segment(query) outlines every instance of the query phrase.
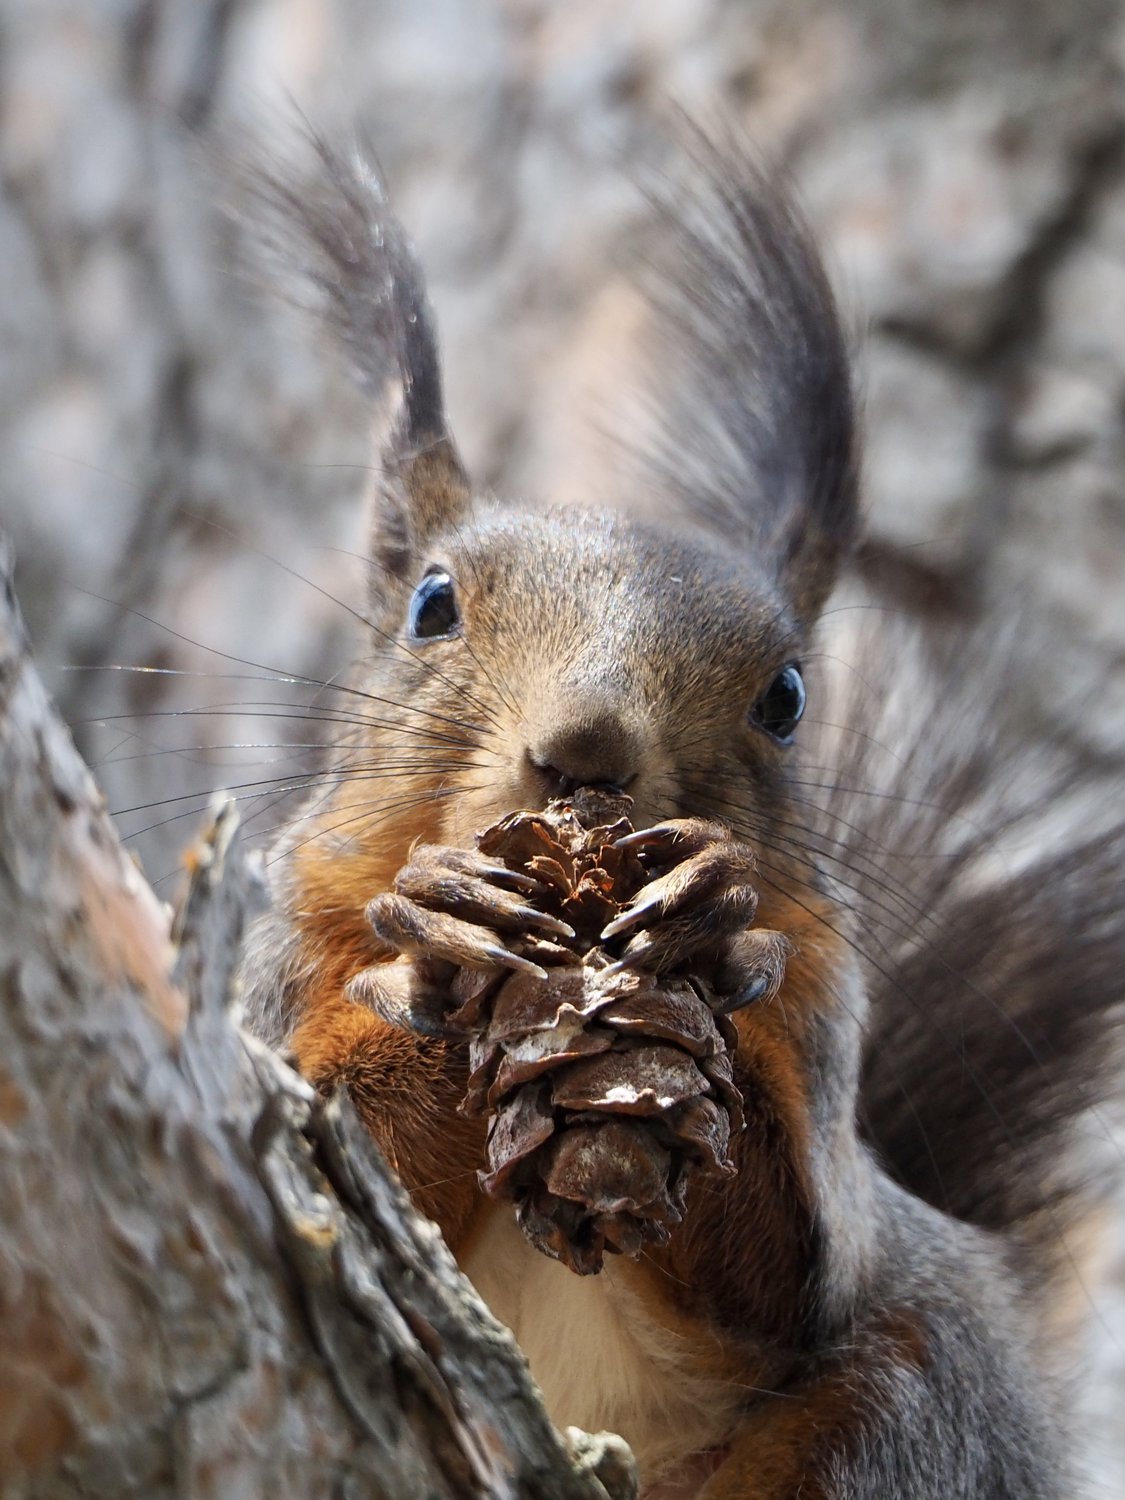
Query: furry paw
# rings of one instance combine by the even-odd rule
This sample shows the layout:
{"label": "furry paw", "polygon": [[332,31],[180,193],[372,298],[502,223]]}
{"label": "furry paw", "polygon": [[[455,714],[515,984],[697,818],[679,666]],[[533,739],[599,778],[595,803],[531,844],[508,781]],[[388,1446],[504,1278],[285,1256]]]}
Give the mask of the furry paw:
{"label": "furry paw", "polygon": [[753,852],[722,824],[699,819],[669,821],[623,837],[618,846],[635,849],[657,873],[626,910],[605,928],[601,937],[607,941],[631,933],[619,965],[663,973],[690,964],[713,963],[721,970],[725,993],[730,993],[732,1010],[776,990],[784,960],[784,940],[776,933],[749,930],[759,902],[753,879],[755,864]]}
{"label": "furry paw", "polygon": [[539,911],[524,898],[538,887],[533,877],[510,870],[474,851],[423,844],[415,849],[408,864],[396,876],[393,892],[377,896],[367,906],[366,917],[381,941],[403,953],[473,968],[509,967],[545,976],[541,968],[504,945],[503,937],[522,935],[573,938],[573,929],[560,919]]}
{"label": "furry paw", "polygon": [[377,964],[355,976],[347,986],[350,997],[365,1004],[395,1024],[431,1034],[443,1034],[442,1013],[450,1008],[449,983],[457,968],[518,970],[545,978],[546,970],[507,944],[526,935],[549,942],[553,937],[573,938],[574,932],[566,923],[527,904],[527,895],[537,889],[537,882],[528,875],[505,868],[477,852],[435,845],[420,845],[395,879],[393,891],[376,896],[366,907],[366,917],[379,940],[402,955],[402,962]]}

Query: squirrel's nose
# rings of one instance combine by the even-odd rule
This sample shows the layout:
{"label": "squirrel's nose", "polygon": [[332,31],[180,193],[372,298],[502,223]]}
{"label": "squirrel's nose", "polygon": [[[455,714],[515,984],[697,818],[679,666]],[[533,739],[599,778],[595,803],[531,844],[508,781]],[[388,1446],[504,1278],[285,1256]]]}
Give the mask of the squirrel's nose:
{"label": "squirrel's nose", "polygon": [[623,791],[634,781],[640,768],[642,748],[640,735],[615,707],[600,705],[573,712],[550,727],[530,737],[526,749],[527,759],[549,796],[564,796],[585,785],[602,785]]}

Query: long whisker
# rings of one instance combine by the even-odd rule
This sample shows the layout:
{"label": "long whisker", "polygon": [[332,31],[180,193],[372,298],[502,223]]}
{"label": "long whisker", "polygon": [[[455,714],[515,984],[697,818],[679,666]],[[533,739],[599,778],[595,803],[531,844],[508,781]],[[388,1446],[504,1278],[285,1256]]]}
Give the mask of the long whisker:
{"label": "long whisker", "polygon": [[[284,685],[289,684],[336,692],[365,701],[389,707],[397,713],[413,713],[456,727],[464,727],[465,722],[419,705],[399,702],[351,685],[322,680],[308,675],[283,673],[272,667],[207,645],[181,633],[164,623],[134,608],[117,604],[112,600],[76,585],[71,585],[80,591],[137,617],[190,646],[241,666],[248,667],[265,676],[247,676],[245,680],[271,681]],[[165,669],[109,664],[106,670],[144,674],[163,675]],[[116,717],[123,718],[144,716],[123,714],[116,716],[94,716],[70,721],[76,723],[95,723]],[[230,680],[243,680],[241,674],[226,674]],[[199,674],[210,675],[224,681],[224,674]],[[192,713],[191,709],[170,712]],[[318,705],[299,705],[313,709]],[[395,721],[391,727],[402,727]],[[88,670],[102,670],[96,666]]]}
{"label": "long whisker", "polygon": [[[224,795],[250,793],[257,788],[268,788],[275,791],[291,791],[307,789],[322,785],[345,786],[368,780],[413,773],[448,774],[467,769],[489,769],[473,761],[436,762],[422,759],[389,761],[381,764],[378,769],[348,768],[332,773],[313,772],[294,780],[290,786],[278,787],[278,782],[288,778],[268,778],[220,788]],[[115,816],[125,816],[190,800],[206,799],[214,794],[213,789],[202,789],[113,810]]]}
{"label": "long whisker", "polygon": [[443,735],[426,727],[415,727],[356,713],[317,710],[316,705],[286,705],[267,700],[250,700],[236,705],[206,705],[175,709],[163,709],[106,714],[73,719],[71,723],[76,725],[95,726],[123,722],[146,721],[167,718],[227,718],[244,719],[248,717],[341,725],[355,729],[387,729],[397,734],[455,746],[466,743],[463,732],[478,733],[478,727],[466,721],[445,721],[462,733],[457,735]]}
{"label": "long whisker", "polygon": [[498,722],[487,704],[442,672],[421,654],[412,650],[394,634],[386,630],[365,614],[280,559],[240,537],[213,517],[201,516],[200,519],[247,551],[264,559],[297,581],[304,584],[341,609],[387,644],[399,651],[474,707],[495,727],[499,727]]}
{"label": "long whisker", "polygon": [[[282,858],[288,858],[295,852],[322,837],[358,823],[366,829],[378,827],[399,813],[432,801],[445,799],[481,789],[480,784],[465,786],[430,788],[415,795],[402,798],[390,805],[373,802],[365,806],[369,809],[378,808],[382,815],[374,818],[368,809],[326,827],[319,827],[306,839],[294,844],[287,845],[284,851],[267,860],[267,864],[271,864]],[[270,829],[264,833],[271,833],[278,830]]]}

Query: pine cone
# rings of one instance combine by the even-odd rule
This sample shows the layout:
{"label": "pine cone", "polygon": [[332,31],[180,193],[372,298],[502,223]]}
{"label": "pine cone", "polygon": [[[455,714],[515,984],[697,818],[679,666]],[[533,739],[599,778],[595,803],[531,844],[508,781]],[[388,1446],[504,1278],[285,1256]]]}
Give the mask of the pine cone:
{"label": "pine cone", "polygon": [[514,813],[476,836],[481,852],[537,879],[539,890],[527,899],[575,928],[570,944],[529,937],[519,950],[550,971],[546,980],[521,972],[504,976],[461,970],[453,989],[462,1004],[447,1020],[470,1035],[471,1076],[463,1113],[492,1115],[488,1138],[489,1172],[479,1174],[485,1193],[515,1202],[518,1221],[533,1244],[582,1275],[601,1270],[604,1252],[637,1255],[646,1244],[663,1244],[683,1213],[685,1190],[692,1174],[733,1174],[727,1151],[731,1132],[742,1128],[741,1098],[732,1080],[731,1051],[737,1034],[727,1018],[712,1011],[705,984],[697,976],[659,979],[629,970],[614,971],[618,942],[601,945],[599,934],[651,877],[638,853],[613,847],[633,827],[624,815],[631,799],[582,788],[571,800],[551,802],[546,812]]}

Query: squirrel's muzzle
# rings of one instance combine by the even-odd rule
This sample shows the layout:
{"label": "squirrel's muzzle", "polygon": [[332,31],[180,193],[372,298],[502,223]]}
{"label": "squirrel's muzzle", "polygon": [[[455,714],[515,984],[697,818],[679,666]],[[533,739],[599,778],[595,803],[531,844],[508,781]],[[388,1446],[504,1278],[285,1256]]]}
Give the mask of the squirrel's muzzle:
{"label": "squirrel's muzzle", "polygon": [[547,797],[565,795],[584,785],[599,785],[623,791],[628,789],[642,769],[645,750],[644,736],[622,704],[584,695],[561,703],[546,725],[529,730],[525,750],[529,771]]}

